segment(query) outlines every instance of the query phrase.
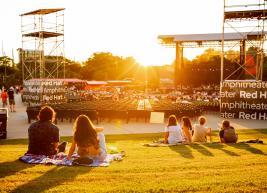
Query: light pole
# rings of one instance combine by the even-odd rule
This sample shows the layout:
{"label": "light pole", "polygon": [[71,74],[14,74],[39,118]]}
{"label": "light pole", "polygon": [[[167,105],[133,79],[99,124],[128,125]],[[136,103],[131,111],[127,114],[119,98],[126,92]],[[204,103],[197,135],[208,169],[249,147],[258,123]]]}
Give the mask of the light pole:
{"label": "light pole", "polygon": [[3,60],[2,61],[4,66],[4,70],[3,83],[7,82],[6,81],[7,73],[6,68],[7,64],[7,60],[5,56],[3,56]]}

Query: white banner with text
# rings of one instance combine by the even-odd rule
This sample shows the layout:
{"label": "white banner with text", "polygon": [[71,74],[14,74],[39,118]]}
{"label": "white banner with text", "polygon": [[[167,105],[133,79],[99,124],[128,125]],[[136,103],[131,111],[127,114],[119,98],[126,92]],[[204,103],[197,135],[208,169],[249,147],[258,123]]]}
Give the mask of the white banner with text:
{"label": "white banner with text", "polygon": [[50,79],[31,79],[33,80],[28,80],[24,81],[24,87],[22,97],[23,101],[29,104],[29,106],[34,106],[42,104],[57,104],[66,102],[65,93],[66,93],[65,89],[65,85],[63,80],[59,80],[55,79],[56,80]]}
{"label": "white banner with text", "polygon": [[221,117],[227,119],[231,118],[246,119],[263,120],[267,120],[267,82],[261,81],[250,81],[244,80],[242,81],[238,80],[225,81],[221,83],[221,87],[220,96],[221,100],[220,107]]}

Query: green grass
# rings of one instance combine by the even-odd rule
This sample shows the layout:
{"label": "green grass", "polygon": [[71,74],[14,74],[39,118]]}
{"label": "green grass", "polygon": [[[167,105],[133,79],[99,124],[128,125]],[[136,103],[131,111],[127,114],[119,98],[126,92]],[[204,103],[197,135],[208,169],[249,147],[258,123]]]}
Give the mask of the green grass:
{"label": "green grass", "polygon": [[[141,145],[160,138],[163,134],[137,134],[135,135],[122,135],[106,136],[107,145],[110,147],[114,146],[121,150],[126,151],[126,156],[122,162],[114,162],[108,167],[99,167],[95,168],[85,167],[74,167],[35,165],[22,163],[17,160],[27,149],[27,139],[11,140],[0,140],[0,192],[95,192],[99,193],[104,192],[212,192],[267,192],[267,145],[263,144],[235,144],[227,145],[218,143],[208,144],[183,145],[168,147],[146,147]],[[267,129],[262,130],[242,130],[238,131],[240,141],[251,139],[261,138],[266,144],[267,140]],[[218,141],[218,133],[214,133],[214,141]],[[70,141],[69,136],[61,139]]]}

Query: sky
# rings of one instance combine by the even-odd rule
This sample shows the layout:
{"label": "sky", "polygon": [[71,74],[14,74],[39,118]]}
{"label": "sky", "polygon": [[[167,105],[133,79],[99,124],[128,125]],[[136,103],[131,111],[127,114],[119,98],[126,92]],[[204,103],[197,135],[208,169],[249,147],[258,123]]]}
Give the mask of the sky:
{"label": "sky", "polygon": [[[22,48],[21,37],[21,19],[20,14],[39,9],[54,8],[65,8],[64,15],[64,34],[65,56],[71,60],[82,61],[86,61],[94,52],[110,52],[116,55],[124,57],[133,56],[137,62],[143,65],[158,65],[171,64],[175,58],[175,48],[167,48],[159,44],[158,35],[179,34],[222,33],[223,0],[118,0],[17,0],[10,0],[1,2],[0,11],[0,21],[1,25],[0,32],[0,37],[1,45],[0,55],[4,54],[12,57],[12,48],[15,60],[17,60],[17,48]],[[203,49],[194,49],[184,49],[184,57],[191,59],[197,55],[202,53]]]}

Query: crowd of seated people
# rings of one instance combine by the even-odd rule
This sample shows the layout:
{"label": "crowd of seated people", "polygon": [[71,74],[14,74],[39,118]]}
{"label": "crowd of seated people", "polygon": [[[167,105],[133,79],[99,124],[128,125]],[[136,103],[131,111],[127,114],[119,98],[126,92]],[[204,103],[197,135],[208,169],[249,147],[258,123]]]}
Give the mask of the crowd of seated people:
{"label": "crowd of seated people", "polygon": [[208,102],[219,101],[219,91],[214,91],[210,92],[204,91],[199,91],[193,90],[193,91],[189,93],[186,91],[181,91],[177,90],[172,92],[167,95],[167,98],[172,100],[173,101],[179,102],[184,101],[203,101]]}
{"label": "crowd of seated people", "polygon": [[82,100],[105,100],[109,99],[117,101],[123,99],[141,99],[145,98],[158,100],[162,100],[166,99],[178,102],[185,101],[203,101],[210,102],[219,100],[219,91],[217,85],[204,85],[200,87],[181,86],[180,88],[170,90],[168,93],[164,92],[159,89],[148,89],[146,93],[142,90],[126,88],[112,87],[102,87],[98,89],[83,90],[73,89],[68,91],[67,97],[72,98],[76,97]]}
{"label": "crowd of seated people", "polygon": [[[94,126],[90,118],[85,115],[78,115],[74,124],[74,132],[71,146],[65,159],[72,159],[72,155],[76,152],[80,156],[78,161],[85,162],[90,164],[94,160],[102,161],[106,158],[107,154],[105,139],[103,132],[103,128]],[[53,108],[49,106],[43,106],[40,110],[38,116],[38,120],[30,125],[28,130],[29,140],[28,150],[26,154],[37,155],[44,155],[48,156],[58,154],[66,151],[67,142],[64,142],[59,145],[60,138],[59,133],[59,128],[53,123],[55,116],[55,112]],[[205,143],[208,137],[210,142],[212,141],[211,136],[211,128],[206,125],[207,119],[201,115],[199,118],[199,123],[192,126],[189,117],[182,117],[182,124],[180,125],[175,115],[171,115],[168,120],[164,135],[164,143],[171,144],[196,142]],[[231,126],[228,120],[223,121],[221,130],[219,135],[221,143],[237,143],[237,135],[234,128]]]}
{"label": "crowd of seated people", "polygon": [[[202,116],[199,117],[198,122],[197,124],[192,125],[190,119],[187,117],[183,117],[181,122],[183,122],[180,124],[175,115],[171,115],[168,120],[168,122],[165,128],[164,133],[164,143],[169,144],[173,144],[184,143],[188,144],[193,142],[200,143],[212,142],[212,129],[206,125],[207,121],[206,117]],[[222,126],[219,133],[220,141],[222,143],[236,143],[238,139],[238,136],[233,126],[230,126],[230,122],[227,120],[222,121]]]}
{"label": "crowd of seated people", "polygon": [[[150,111],[164,112],[166,119],[169,115],[174,114],[180,118],[183,116],[195,117],[200,115],[204,111],[219,111],[219,106],[218,95],[216,89],[212,87],[209,91],[208,89],[199,92],[200,88],[185,87],[180,90],[178,89],[168,93],[161,93],[160,90],[155,90],[149,89],[147,93],[141,90],[127,89],[112,87],[103,87],[103,88],[87,90],[81,90],[73,88],[68,94],[68,103],[64,104],[57,104],[53,106],[57,112],[58,117],[61,117],[61,120],[70,118],[74,120],[73,116],[69,116],[67,112],[62,112],[71,109],[71,112],[85,110],[93,110],[97,111],[99,116],[110,118],[111,114],[110,112],[107,116],[105,110],[122,111],[137,110],[137,107],[140,100],[148,99],[151,106]],[[35,117],[38,112],[31,112],[37,109],[28,108],[27,110],[29,121]],[[115,118],[118,113],[114,112],[111,116]],[[205,102],[205,100],[212,101],[218,101],[216,102]],[[119,118],[124,118],[128,116],[116,117]]]}

